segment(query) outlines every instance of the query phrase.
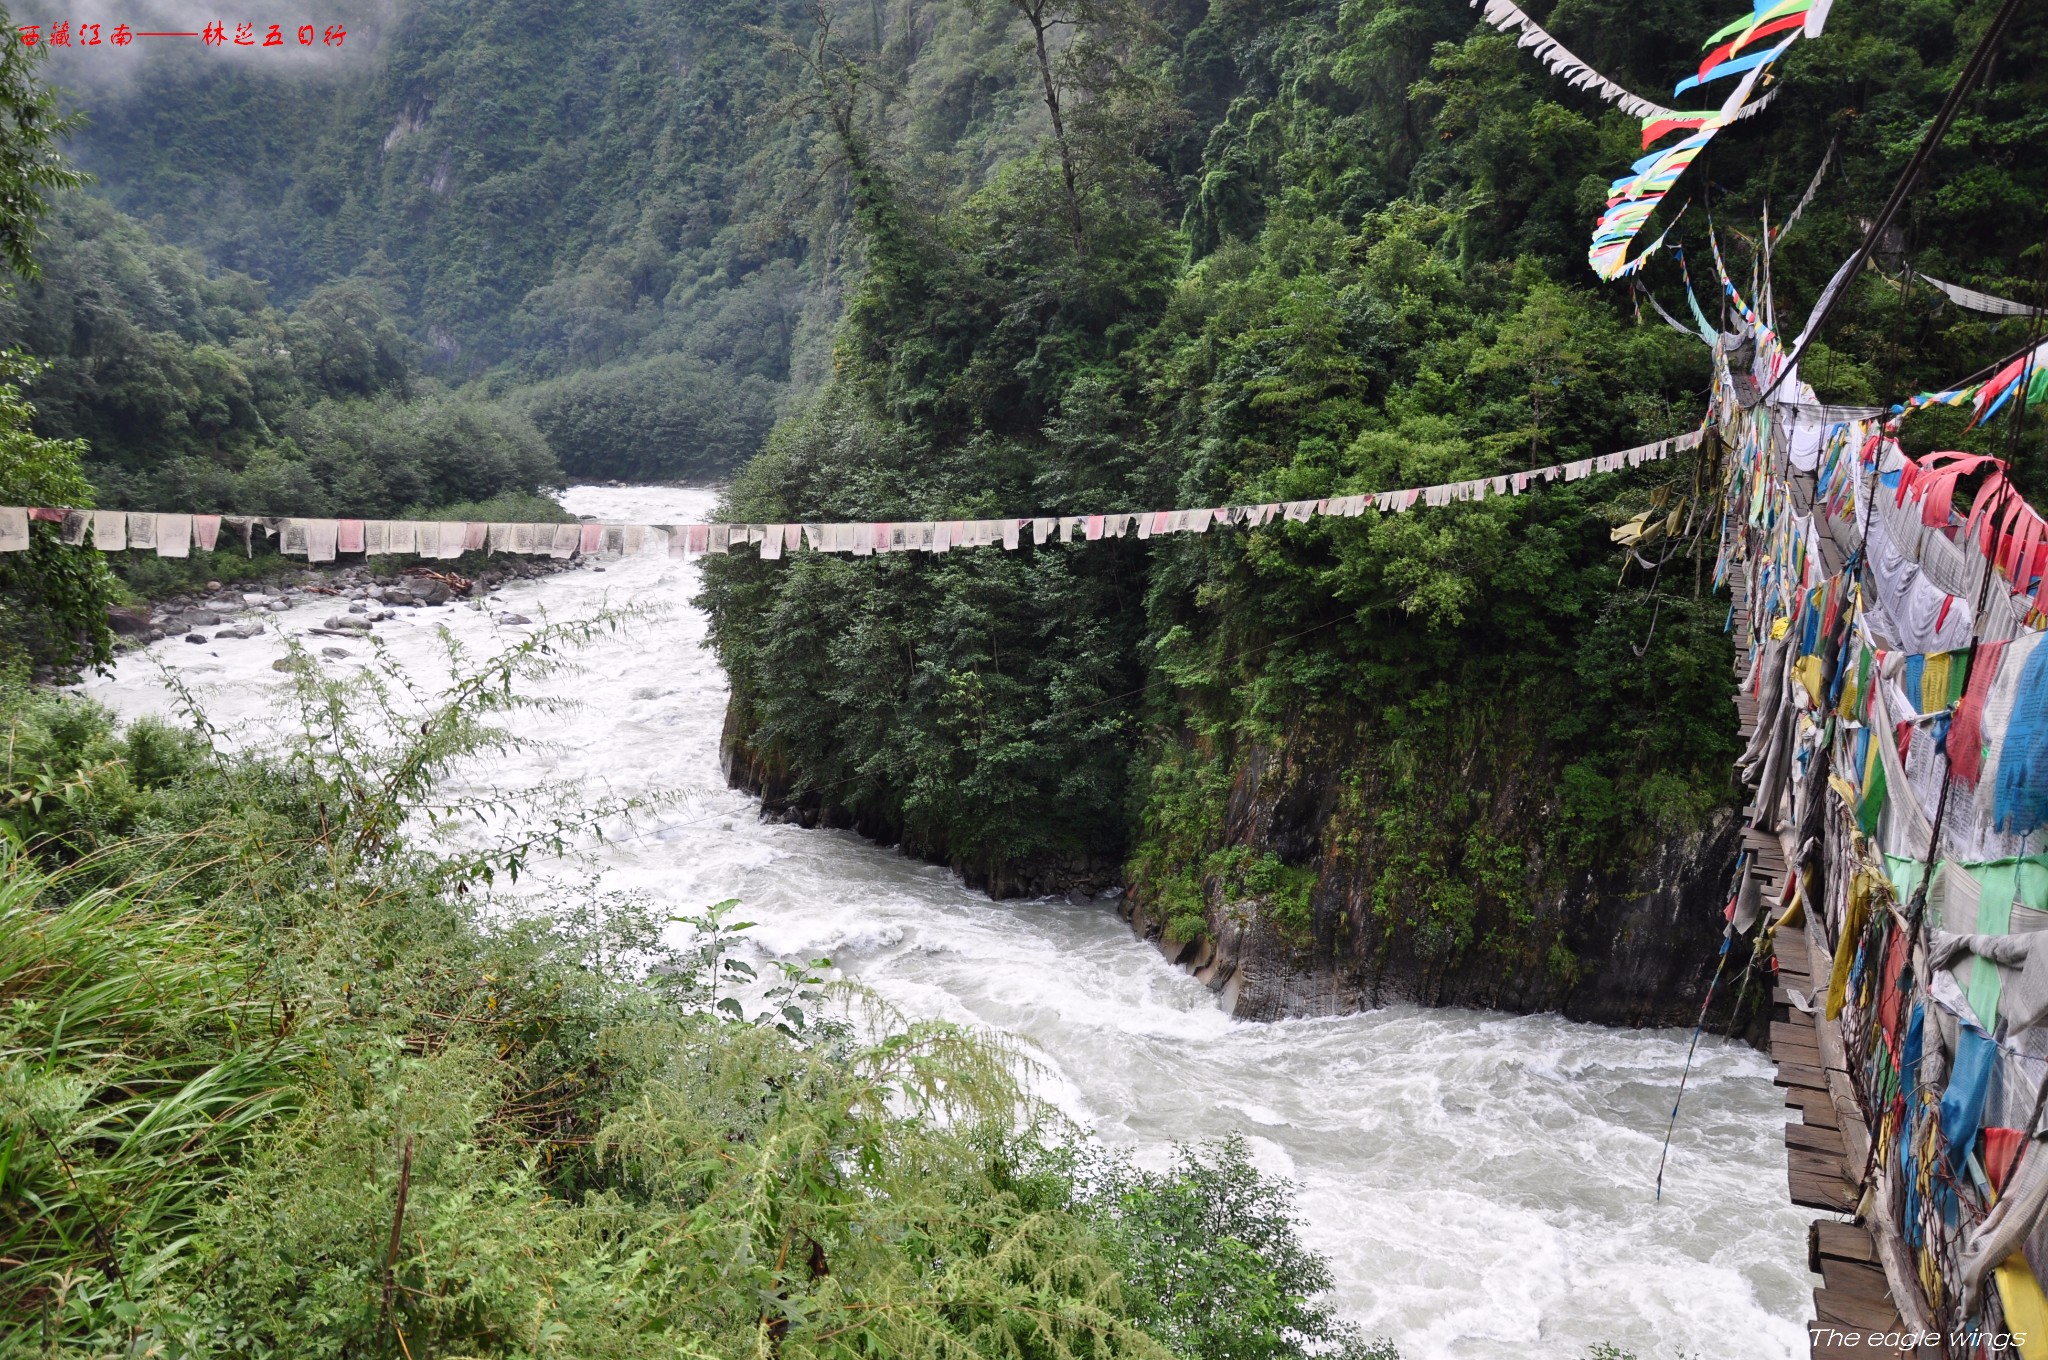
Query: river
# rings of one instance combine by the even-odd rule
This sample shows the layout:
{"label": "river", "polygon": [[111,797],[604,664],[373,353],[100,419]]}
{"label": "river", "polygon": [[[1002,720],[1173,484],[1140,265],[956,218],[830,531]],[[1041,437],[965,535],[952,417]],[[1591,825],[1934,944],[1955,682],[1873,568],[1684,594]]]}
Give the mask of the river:
{"label": "river", "polygon": [[[764,950],[825,957],[904,1011],[1004,1030],[1029,1043],[1048,1070],[1049,1095],[1101,1138],[1159,1166],[1174,1142],[1243,1134],[1262,1168],[1296,1182],[1305,1240],[1331,1260],[1340,1308],[1372,1334],[1394,1336],[1407,1360],[1577,1360],[1597,1341],[1657,1360],[1773,1360],[1806,1355],[1805,1213],[1786,1201],[1783,1104],[1762,1054],[1719,1040],[1702,1041],[1670,1156],[1662,1203],[1651,1196],[1660,1148],[1686,1051],[1685,1031],[1618,1031],[1549,1018],[1397,1007],[1340,1018],[1251,1025],[1226,1018],[1205,988],[1137,940],[1107,905],[988,900],[947,873],[842,833],[758,821],[753,801],[725,787],[717,760],[726,684],[704,642],[708,621],[689,604],[698,572],[650,547],[642,556],[504,587],[487,607],[407,610],[376,628],[392,652],[424,679],[446,675],[437,623],[480,651],[528,630],[493,622],[498,611],[567,620],[628,601],[664,611],[585,654],[582,667],[539,688],[579,702],[574,711],[520,719],[551,746],[469,776],[506,785],[573,778],[595,795],[673,797],[579,861],[543,867],[522,885],[531,898],[562,882],[644,891],[679,912],[738,896]],[[128,656],[86,689],[124,714],[171,711],[161,667],[199,692],[212,722],[255,739],[274,728],[283,680],[271,667],[284,645],[273,635],[195,645],[173,638]],[[637,523],[704,520],[716,497],[702,489],[573,487],[563,499],[572,512]],[[294,634],[338,610],[332,600],[268,617]]]}

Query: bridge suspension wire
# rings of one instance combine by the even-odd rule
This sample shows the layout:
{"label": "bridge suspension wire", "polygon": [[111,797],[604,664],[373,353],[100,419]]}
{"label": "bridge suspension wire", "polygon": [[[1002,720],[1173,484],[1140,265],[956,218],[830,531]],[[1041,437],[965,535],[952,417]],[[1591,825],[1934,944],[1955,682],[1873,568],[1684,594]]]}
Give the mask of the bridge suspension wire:
{"label": "bridge suspension wire", "polygon": [[1670,1145],[1697,1048],[1712,1001],[1730,953],[1734,930],[1732,920],[1724,930],[1716,968],[1705,997],[1691,1039],[1660,1156],[1655,1187],[1655,1202],[1661,1202],[1661,1191]]}
{"label": "bridge suspension wire", "polygon": [[[1986,68],[2019,8],[2022,0],[2004,0],[1964,67],[1852,259],[1846,278],[1858,276],[1954,121],[1964,98]],[[1797,371],[1797,364],[1814,341],[1847,290],[1841,288],[1824,297],[1818,314],[1811,320],[1794,351],[1760,399],[1766,403],[1788,376]]]}

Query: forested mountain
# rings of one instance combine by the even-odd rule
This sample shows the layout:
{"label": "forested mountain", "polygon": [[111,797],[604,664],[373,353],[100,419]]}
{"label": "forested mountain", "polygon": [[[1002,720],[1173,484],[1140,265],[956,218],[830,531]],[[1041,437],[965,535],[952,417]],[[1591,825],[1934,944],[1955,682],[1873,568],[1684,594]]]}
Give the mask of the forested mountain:
{"label": "forested mountain", "polygon": [[[153,59],[134,79],[78,90],[88,122],[68,148],[109,201],[217,267],[258,278],[286,308],[349,280],[373,279],[427,372],[450,382],[472,382],[530,412],[567,471],[575,475],[704,476],[730,471],[760,446],[784,391],[822,381],[852,247],[840,192],[804,107],[802,48],[816,16],[798,0],[731,0],[680,7],[611,0],[567,6],[433,0],[401,7],[375,30],[375,51],[324,70],[309,58],[283,77],[256,58]],[[967,187],[1030,144],[1001,10],[926,5],[886,18],[901,88],[893,106],[907,166],[940,194]],[[886,22],[879,8],[854,14],[862,27]]]}
{"label": "forested mountain", "polygon": [[394,289],[372,273],[322,285],[287,313],[270,305],[264,287],[246,275],[210,269],[190,251],[161,244],[135,223],[94,198],[75,192],[59,198],[43,227],[40,275],[0,295],[0,335],[48,366],[29,387],[43,434],[86,441],[86,466],[101,505],[257,513],[397,515],[403,511],[535,491],[560,481],[560,471],[538,428],[517,408],[455,395],[416,368],[414,345],[397,326]]}
{"label": "forested mountain", "polygon": [[[1673,1021],[1696,1006],[1733,844],[1725,606],[1705,588],[1719,520],[1706,506],[1688,554],[1649,582],[1623,574],[1609,524],[1719,484],[1701,460],[1414,515],[1274,526],[1260,532],[940,558],[713,560],[708,595],[735,692],[730,730],[743,770],[775,798],[943,859],[1002,893],[1128,876],[1141,917],[1196,960],[1234,953],[1239,1014],[1318,1010],[1390,995]],[[844,73],[889,64],[852,39],[815,85],[841,140],[867,257],[827,387],[735,484],[731,516],[754,521],[941,518],[1286,500],[1478,477],[1623,447],[1696,426],[1710,373],[1704,348],[1586,269],[1585,241],[1614,174],[1639,154],[1637,122],[1565,86],[1453,0],[1258,0],[1177,7],[1088,5],[1052,75],[1068,122],[963,202],[936,205],[898,165],[886,111]],[[1708,226],[1750,292],[1765,207],[1779,224],[1825,160],[1832,163],[1802,221],[1775,246],[1776,308],[1796,318],[1855,244],[1995,6],[1842,3],[1823,38],[1792,50],[1773,109],[1717,140],[1688,183],[1694,210],[1674,235],[1718,318]],[[1804,368],[1828,399],[1865,401],[1945,384],[2022,344],[2025,331],[1893,285],[1903,267],[2030,297],[2040,272],[2044,20],[2023,20],[1877,260]],[[1566,0],[1541,18],[1599,69],[1650,93],[1666,88],[1728,12],[1696,1],[1627,7]],[[1683,311],[1680,275],[1666,256],[1645,276],[1650,292]],[[1961,419],[1922,422],[1915,440],[1953,440]]]}

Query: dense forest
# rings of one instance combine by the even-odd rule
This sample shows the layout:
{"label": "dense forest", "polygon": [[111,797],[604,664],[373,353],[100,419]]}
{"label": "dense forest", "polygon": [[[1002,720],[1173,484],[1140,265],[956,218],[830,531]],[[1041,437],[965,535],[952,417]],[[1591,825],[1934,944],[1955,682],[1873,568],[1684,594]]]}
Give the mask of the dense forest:
{"label": "dense forest", "polygon": [[[1390,995],[1666,1021],[1689,1017],[1705,978],[1732,836],[1725,607],[1708,589],[1713,519],[1656,579],[1629,578],[1608,529],[1651,506],[1686,505],[1718,481],[1710,443],[1695,460],[1471,506],[1173,540],[934,559],[713,561],[707,591],[735,698],[729,732],[750,778],[775,799],[940,858],[1003,894],[1128,877],[1140,919],[1193,962],[1221,945],[1263,965],[1238,1014],[1318,1011]],[[1458,3],[1351,2],[1014,8],[1067,21],[1050,65],[1021,40],[1013,73],[1065,117],[969,196],[934,195],[896,131],[907,41],[851,23],[814,44],[808,100],[832,135],[865,257],[827,383],[734,483],[730,514],[740,520],[911,519],[1290,500],[1489,475],[1628,446],[1696,426],[1710,373],[1705,350],[1626,287],[1595,284],[1584,247],[1613,171],[1637,155],[1636,121],[1564,86]],[[1813,203],[1774,249],[1779,314],[1800,315],[1858,240],[1993,6],[1842,5],[1824,38],[1794,48],[1771,111],[1717,140],[1688,185],[1691,277],[1719,316],[1708,230],[1749,292],[1764,212],[1779,223],[1826,163]],[[2024,330],[1897,286],[1907,267],[2028,298],[2040,282],[2044,22],[2025,18],[1868,274],[1804,366],[1826,399],[1865,402],[1947,384],[2021,344]],[[1656,91],[1726,14],[1692,2],[1623,9],[1569,0],[1543,19],[1601,71]],[[1668,256],[1649,265],[1646,292],[1684,311],[1682,276]],[[1919,423],[1914,439],[1955,439],[1955,419]]]}
{"label": "dense forest", "polygon": [[[1717,140],[1668,206],[1689,211],[1637,286],[1597,283],[1584,245],[1613,173],[1639,153],[1637,122],[1559,80],[1454,0],[723,3],[673,12],[612,0],[567,9],[440,0],[394,11],[369,57],[283,79],[249,63],[162,60],[79,103],[87,120],[70,145],[97,185],[57,201],[46,250],[53,280],[8,300],[8,331],[54,366],[31,384],[40,434],[82,439],[101,496],[281,509],[384,508],[534,489],[560,478],[736,476],[728,512],[744,520],[943,518],[1293,499],[1492,474],[1633,445],[1694,427],[1710,372],[1705,348],[1655,311],[1722,313],[1708,233],[1747,290],[1771,215],[1775,308],[1795,318],[1854,245],[1991,10],[1983,2],[1847,5],[1782,63],[1772,107]],[[1678,1016],[1700,981],[1710,892],[1730,845],[1724,608],[1709,591],[1711,445],[1697,459],[1473,506],[1162,543],[877,561],[720,559],[707,574],[736,768],[780,809],[869,831],[1003,894],[1115,882],[1174,953],[1248,931],[1285,971],[1336,969],[1337,997],[1239,1000],[1253,1014],[1394,993],[1637,1019]],[[2025,298],[2041,283],[2040,19],[2022,17],[1890,235],[1803,367],[1828,400],[1887,401],[1948,382],[2015,348],[2022,323],[1955,309],[1908,270]],[[1655,94],[1727,15],[1691,0],[1632,9],[1572,0],[1536,16],[1602,72]],[[1652,580],[1628,575],[1607,531],[1656,503],[1694,510],[1689,554]],[[1616,992],[1600,976],[1673,921],[1679,944]],[[1961,415],[1932,411],[1908,429],[1920,448],[1960,438]]]}

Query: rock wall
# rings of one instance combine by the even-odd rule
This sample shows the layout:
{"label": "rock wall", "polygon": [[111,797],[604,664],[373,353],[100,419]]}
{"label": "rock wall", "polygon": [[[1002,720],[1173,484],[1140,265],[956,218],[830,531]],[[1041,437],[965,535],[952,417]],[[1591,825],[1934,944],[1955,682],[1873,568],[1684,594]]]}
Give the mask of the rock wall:
{"label": "rock wall", "polygon": [[[1601,868],[1567,869],[1545,845],[1559,811],[1556,790],[1539,776],[1554,760],[1502,757],[1499,751],[1448,752],[1432,781],[1443,790],[1444,842],[1511,847],[1520,871],[1488,891],[1468,891],[1482,876],[1450,861],[1433,872],[1457,881],[1460,920],[1432,920],[1427,868],[1404,873],[1385,827],[1387,803],[1372,779],[1359,777],[1357,753],[1312,746],[1289,752],[1262,746],[1240,753],[1227,809],[1223,841],[1311,870],[1306,929],[1268,901],[1233,895],[1220,876],[1205,881],[1207,934],[1176,939],[1139,884],[1120,904],[1132,926],[1209,985],[1233,1016],[1259,1020],[1326,1015],[1399,1002],[1552,1013],[1612,1025],[1692,1025],[1717,961],[1725,895],[1740,844],[1739,816],[1731,802],[1688,833],[1635,835],[1600,858]],[[1713,1007],[1715,1028],[1734,1028],[1739,988],[1731,986]],[[1474,812],[1460,823],[1448,809],[1455,788]]]}

